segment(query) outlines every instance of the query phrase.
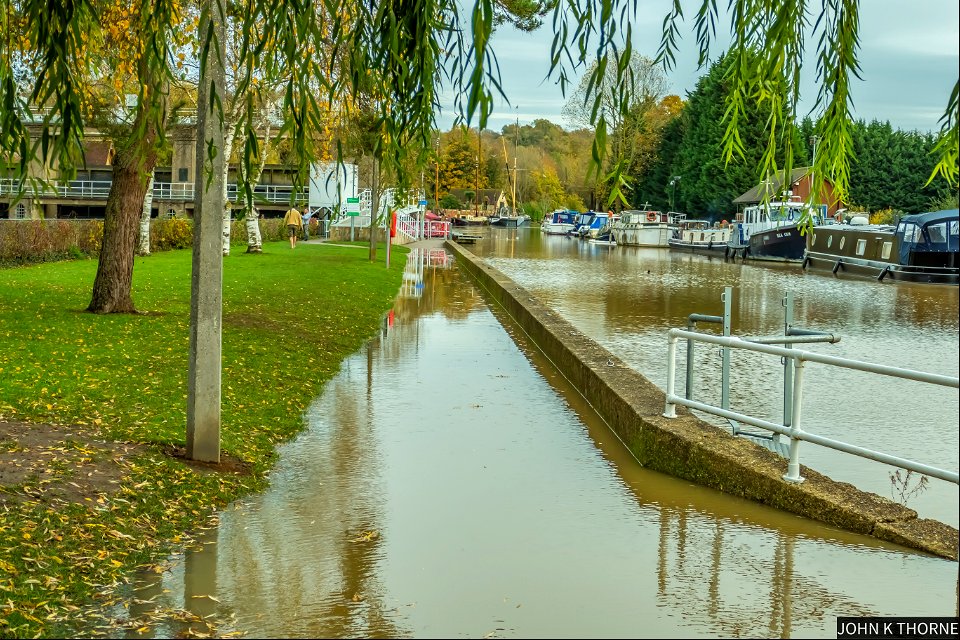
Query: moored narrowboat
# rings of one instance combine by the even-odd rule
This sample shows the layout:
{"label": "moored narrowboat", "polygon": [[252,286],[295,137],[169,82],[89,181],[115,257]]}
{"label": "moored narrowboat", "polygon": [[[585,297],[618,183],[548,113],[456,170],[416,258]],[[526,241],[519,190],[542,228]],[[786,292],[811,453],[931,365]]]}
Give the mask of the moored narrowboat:
{"label": "moored narrowboat", "polygon": [[895,225],[868,225],[866,218],[856,217],[847,224],[816,226],[807,236],[807,246],[803,262],[804,269],[825,270],[837,275],[847,274],[873,277],[881,281],[885,280],[956,285],[960,284],[960,214],[958,208],[905,216]]}
{"label": "moored narrowboat", "polygon": [[679,224],[679,228],[668,241],[669,249],[678,250],[707,255],[725,256],[731,235],[731,226],[724,224],[722,226],[703,219],[684,220]]}

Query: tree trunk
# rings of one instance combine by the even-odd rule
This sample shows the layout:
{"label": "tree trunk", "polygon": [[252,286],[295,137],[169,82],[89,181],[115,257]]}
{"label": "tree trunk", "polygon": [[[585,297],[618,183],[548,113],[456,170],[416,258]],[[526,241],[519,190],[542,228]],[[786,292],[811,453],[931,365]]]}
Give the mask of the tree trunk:
{"label": "tree trunk", "polygon": [[147,256],[151,254],[150,239],[150,225],[153,196],[154,175],[151,172],[144,199],[143,209],[141,213],[139,235],[139,244],[137,254],[143,256]]}
{"label": "tree trunk", "polygon": [[[251,203],[246,203],[245,208],[245,216],[247,236],[247,253],[262,253],[262,241],[259,224],[259,214],[257,208]],[[254,175],[249,177],[251,191],[255,189],[262,175],[270,145],[271,128],[270,123],[270,109],[266,108],[267,115],[265,119],[264,141],[260,153],[259,161],[256,166]],[[240,166],[242,172],[243,162]]]}
{"label": "tree trunk", "polygon": [[[132,278],[139,223],[147,188],[148,176],[152,174],[156,161],[155,141],[157,133],[155,126],[147,120],[142,138],[124,146],[117,154],[113,168],[113,180],[106,204],[102,247],[92,294],[92,298],[87,310],[96,313],[137,313],[132,298]],[[136,119],[148,118],[146,108],[142,108]],[[139,122],[134,124],[132,131],[140,131]]]}
{"label": "tree trunk", "polygon": [[233,141],[233,126],[229,123],[224,123],[224,130],[230,133],[225,136],[224,147],[221,151],[225,157],[224,175],[223,184],[223,198],[224,206],[222,222],[222,254],[227,257],[230,253],[230,247],[232,216],[232,208],[227,193],[227,178],[229,170],[229,160],[232,153]]}
{"label": "tree trunk", "polygon": [[262,240],[259,225],[259,215],[256,207],[251,207],[246,210],[245,220],[248,241],[247,253],[262,253]]}
{"label": "tree trunk", "polygon": [[371,200],[370,241],[369,239],[369,258],[370,262],[375,262],[376,258],[377,240],[377,217],[379,212],[380,202],[379,183],[380,163],[375,157],[373,161]]}

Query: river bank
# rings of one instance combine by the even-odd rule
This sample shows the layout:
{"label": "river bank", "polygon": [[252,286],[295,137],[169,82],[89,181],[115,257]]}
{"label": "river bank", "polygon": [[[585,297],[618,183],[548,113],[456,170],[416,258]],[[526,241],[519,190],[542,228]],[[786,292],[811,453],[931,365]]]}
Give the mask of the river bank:
{"label": "river bank", "polygon": [[349,355],[375,333],[395,298],[404,265],[400,258],[384,269],[382,245],[377,263],[370,263],[366,251],[314,243],[300,244],[294,252],[284,243],[267,243],[261,255],[235,254],[224,259],[222,456],[220,465],[195,464],[184,460],[191,251],[170,251],[135,260],[134,298],[141,314],[104,316],[84,313],[97,261],[81,260],[6,269],[0,287],[0,523],[0,586],[5,604],[0,607],[0,628],[5,637],[70,636],[86,606],[123,584],[134,570],[154,563],[187,544],[210,525],[218,510],[238,497],[265,488],[278,446],[303,429],[303,410]]}

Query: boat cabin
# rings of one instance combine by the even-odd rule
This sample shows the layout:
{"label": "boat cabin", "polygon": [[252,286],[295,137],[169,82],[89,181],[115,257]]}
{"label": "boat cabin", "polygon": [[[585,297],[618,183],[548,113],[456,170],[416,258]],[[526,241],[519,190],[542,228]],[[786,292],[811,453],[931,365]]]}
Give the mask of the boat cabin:
{"label": "boat cabin", "polygon": [[954,268],[959,267],[958,256],[960,246],[960,210],[955,209],[905,216],[898,222],[895,233],[899,247],[899,264],[904,265],[927,267]]}

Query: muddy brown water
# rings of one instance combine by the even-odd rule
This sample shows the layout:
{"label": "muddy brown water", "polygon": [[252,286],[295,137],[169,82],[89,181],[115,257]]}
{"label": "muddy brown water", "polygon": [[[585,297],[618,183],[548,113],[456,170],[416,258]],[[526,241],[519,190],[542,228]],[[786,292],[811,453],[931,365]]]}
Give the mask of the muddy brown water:
{"label": "muddy brown water", "polygon": [[[957,564],[803,519],[641,468],[585,402],[499,311],[490,308],[469,278],[442,252],[412,253],[400,297],[377,338],[350,359],[305,414],[306,430],[282,449],[268,491],[228,507],[200,550],[174,559],[165,574],[139,576],[127,607],[112,612],[122,619],[141,620],[155,607],[209,616],[218,633],[260,637],[835,637],[839,616],[956,616]],[[643,276],[625,260],[622,269],[600,274],[592,260],[615,264],[620,257],[583,258],[581,246],[544,244],[553,272],[576,266],[590,293],[569,293],[532,265],[536,258],[477,248],[523,285],[550,299],[609,345],[637,345],[636,363],[654,362],[665,348],[625,334],[628,327],[664,324],[653,307],[654,292],[645,287],[625,303],[615,291]],[[710,265],[689,266],[659,255],[648,267],[668,282],[683,278],[699,282],[700,298],[671,294],[672,314],[684,316],[718,296]],[[803,321],[840,316],[835,306],[805,302]],[[184,633],[183,623],[152,624],[147,635],[170,637]],[[934,323],[956,354],[956,332],[945,313]],[[751,283],[750,289],[778,291],[786,270]],[[873,296],[863,295],[859,317],[876,315],[862,308]],[[751,293],[749,307],[767,304]]]}

